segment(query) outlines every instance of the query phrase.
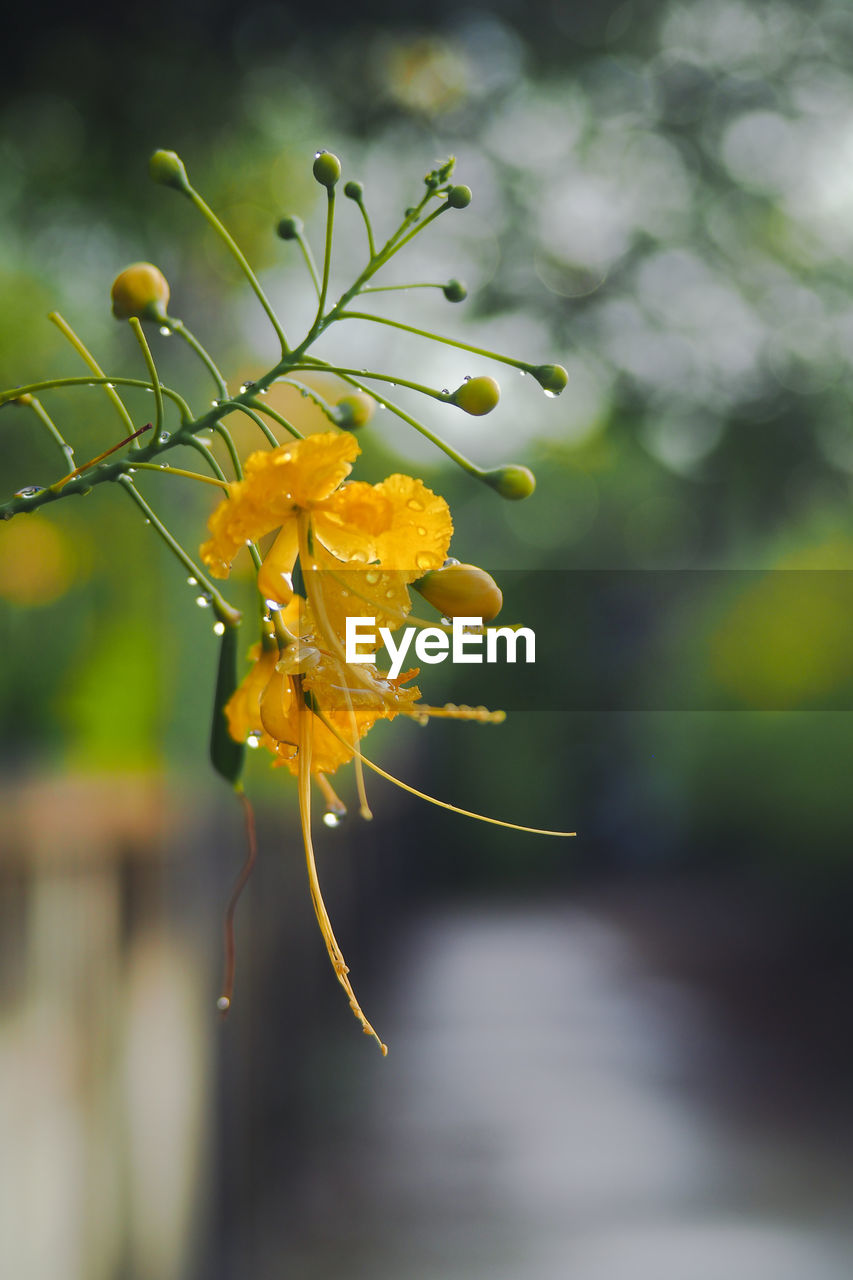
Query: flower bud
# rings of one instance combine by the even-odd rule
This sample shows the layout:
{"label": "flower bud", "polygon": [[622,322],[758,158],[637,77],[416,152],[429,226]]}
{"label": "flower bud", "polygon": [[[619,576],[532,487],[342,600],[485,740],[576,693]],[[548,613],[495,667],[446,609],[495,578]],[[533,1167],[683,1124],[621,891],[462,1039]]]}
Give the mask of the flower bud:
{"label": "flower bud", "polygon": [[462,209],[466,207],[471,203],[472,197],[471,189],[467,186],[463,185],[457,185],[450,188],[447,195],[447,202],[450,207],[457,209]]}
{"label": "flower bud", "polygon": [[536,484],[535,476],[527,467],[514,464],[509,464],[481,474],[480,478],[503,497],[512,500],[519,500],[529,497],[534,491]]}
{"label": "flower bud", "polygon": [[376,403],[371,396],[363,392],[356,391],[337,402],[334,409],[334,417],[338,426],[350,430],[354,430],[366,424],[373,415]]}
{"label": "flower bud", "polygon": [[313,175],[317,181],[331,191],[341,177],[341,165],[337,156],[325,150],[321,150],[316,154],[313,166]]}
{"label": "flower bud", "polygon": [[500,399],[500,389],[498,383],[493,378],[486,376],[479,376],[463,382],[452,394],[449,398],[451,403],[456,405],[472,416],[482,416],[494,409]]}
{"label": "flower bud", "polygon": [[304,223],[299,217],[291,215],[283,218],[278,222],[277,231],[278,236],[284,240],[291,240],[298,239],[304,229]]}
{"label": "flower bud", "polygon": [[167,319],[167,308],[170,296],[170,289],[167,281],[160,270],[151,263],[135,263],[121,272],[112,285],[111,296],[113,313],[116,318],[122,320],[134,317],[143,320],[162,322]]}
{"label": "flower bud", "polygon": [[343,188],[344,194],[346,197],[358,203],[362,202],[364,193],[362,183],[355,181],[348,181]]}
{"label": "flower bud", "polygon": [[443,293],[446,299],[453,303],[458,303],[463,301],[467,296],[468,291],[465,284],[456,279],[451,279],[443,288]]}
{"label": "flower bud", "polygon": [[568,373],[563,366],[555,364],[548,364],[535,367],[531,367],[528,371],[546,392],[552,396],[558,396],[568,383]]}
{"label": "flower bud", "polygon": [[152,179],[159,184],[171,187],[183,192],[188,192],[190,186],[185,167],[179,156],[174,151],[158,150],[151,156],[149,163],[149,172]]}
{"label": "flower bud", "polygon": [[499,613],[503,602],[502,593],[492,577],[485,571],[474,565],[456,563],[447,565],[427,573],[413,584],[415,588],[423,597],[446,617],[474,617],[489,621]]}

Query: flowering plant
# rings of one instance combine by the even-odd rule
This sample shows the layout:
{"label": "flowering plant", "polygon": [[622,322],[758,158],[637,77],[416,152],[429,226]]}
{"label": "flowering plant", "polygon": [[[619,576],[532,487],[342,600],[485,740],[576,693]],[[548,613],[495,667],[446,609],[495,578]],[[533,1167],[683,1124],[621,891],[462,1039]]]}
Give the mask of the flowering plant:
{"label": "flowering plant", "polygon": [[[359,1006],[319,888],[312,837],[311,788],[314,781],[325,798],[327,825],[335,825],[346,810],[328,778],[344,765],[354,765],[361,816],[370,817],[363,777],[364,765],[429,802],[503,826],[515,826],[441,802],[394,778],[365,757],[360,742],[376,722],[404,715],[425,724],[434,715],[498,724],[504,713],[480,707],[428,705],[413,682],[418,671],[386,672],[373,661],[348,662],[344,638],[353,616],[389,634],[404,624],[436,628],[412,613],[411,588],[443,614],[439,629],[450,630],[452,619],[475,617],[488,623],[501,609],[501,590],[486,571],[448,558],[453,525],[447,504],[417,477],[395,473],[376,485],[349,478],[361,450],[354,436],[379,404],[416,429],[472,476],[510,501],[528,497],[535,487],[534,475],[521,464],[482,469],[373,387],[375,383],[404,386],[477,417],[499,404],[499,384],[486,374],[466,380],[453,391],[435,389],[387,372],[358,370],[324,361],[311,352],[318,338],[337,322],[352,320],[388,325],[519,368],[554,396],[564,388],[567,376],[559,364],[534,365],[350,307],[357,296],[384,288],[369,283],[386,263],[442,214],[468,206],[472,192],[451,181],[453,159],[426,174],[424,193],[382,247],[377,247],[361,184],[348,181],[342,190],[364,218],[368,263],[333,303],[328,302],[336,196],[342,169],[337,157],[325,151],[316,154],[312,173],[327,195],[323,264],[318,271],[301,220],[290,215],[278,223],[278,235],[301,250],[318,299],[314,317],[301,341],[293,346],[258,279],[228,230],[191,184],[181,159],[173,152],[157,151],[151,159],[151,177],[191,201],[235,258],[275,331],[281,355],[262,376],[232,392],[212,356],[184,323],[169,312],[170,287],[157,266],[138,262],[118,274],[112,289],[113,313],[130,324],[145,362],[146,379],[107,375],[67,322],[55,312],[50,316],[88,368],[82,376],[53,378],[0,392],[0,403],[26,406],[50,434],[69,469],[48,487],[24,487],[0,507],[5,520],[111,481],[123,490],[169,547],[213,612],[220,645],[210,744],[212,764],[241,797],[247,819],[248,853],[225,916],[226,967],[219,1007],[225,1013],[232,1001],[235,961],[233,923],[236,904],[256,858],[254,819],[241,782],[246,746],[264,746],[296,779],[312,903],[333,968],[363,1029],[382,1043]],[[39,396],[56,387],[101,385],[124,424],[121,440],[81,465]],[[216,486],[222,492],[197,558],[185,549],[140,491],[138,475],[154,470]],[[199,415],[159,375],[142,323],[179,336],[203,363],[216,387],[216,400]],[[217,586],[245,548],[255,567],[259,609],[249,668],[240,679],[239,613]],[[270,386],[295,384],[324,414],[330,428],[307,436],[264,399]],[[242,457],[224,418],[238,412],[253,422],[268,447]],[[154,394],[155,420],[138,426],[119,393],[125,387],[144,387]],[[179,445],[194,448],[211,474],[179,468],[162,460]],[[333,403],[301,379],[318,373],[335,375],[346,391]],[[465,299],[465,286],[455,279],[437,286],[452,304]],[[225,445],[231,476],[226,474],[205,433],[214,431]],[[282,445],[273,427],[287,434]],[[167,426],[167,409],[178,421]]]}

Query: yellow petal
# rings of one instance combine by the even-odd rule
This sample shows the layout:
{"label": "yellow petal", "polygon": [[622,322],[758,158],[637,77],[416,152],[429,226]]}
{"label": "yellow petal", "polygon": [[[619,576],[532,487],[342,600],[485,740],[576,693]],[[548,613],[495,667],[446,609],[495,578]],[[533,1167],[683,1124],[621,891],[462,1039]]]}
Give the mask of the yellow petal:
{"label": "yellow petal", "polygon": [[295,512],[327,499],[350,473],[352,462],[361,449],[348,433],[323,433],[276,449],[256,452],[249,456],[244,465],[244,479],[229,485],[229,497],[223,500],[211,515],[209,522],[211,537],[201,548],[201,558],[215,576],[226,577],[237,552],[249,541],[254,541],[289,521]]}

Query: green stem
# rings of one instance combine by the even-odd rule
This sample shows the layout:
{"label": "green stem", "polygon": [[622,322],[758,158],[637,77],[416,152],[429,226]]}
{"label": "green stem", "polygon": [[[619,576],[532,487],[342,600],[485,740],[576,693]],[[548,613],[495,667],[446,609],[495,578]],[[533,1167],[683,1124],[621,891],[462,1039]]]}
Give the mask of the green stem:
{"label": "green stem", "polygon": [[312,251],[304,233],[300,232],[296,236],[308,270],[313,282],[319,300],[321,294],[321,286]]}
{"label": "green stem", "polygon": [[312,330],[322,322],[329,281],[335,206],[335,187],[329,187],[327,195],[327,211],[324,256],[323,274],[317,313]]}
{"label": "green stem", "polygon": [[[323,372],[330,372],[343,377],[347,375],[362,377],[389,383],[393,385],[409,388],[444,403],[452,403],[452,398],[450,394],[397,376],[387,375],[365,370],[343,368],[327,364],[323,362],[321,366],[313,365],[314,368],[321,367]],[[302,385],[289,379],[280,379],[279,382],[290,382],[296,386]],[[319,407],[324,407],[325,401]],[[309,394],[312,394],[309,387]]]}
{"label": "green stem", "polygon": [[359,200],[357,203],[364,221],[368,242],[368,247],[371,260],[376,257],[376,249],[371,221],[363,200]]}
{"label": "green stem", "polygon": [[67,464],[74,471],[76,464],[73,447],[68,444],[50,417],[36,397],[30,397],[29,406],[49,432],[60,448]]}
{"label": "green stem", "polygon": [[280,414],[269,406],[260,401],[252,400],[250,403],[252,408],[267,415],[288,431],[291,435],[298,439],[306,438],[289,422]]}
{"label": "green stem", "polygon": [[[309,399],[316,405],[333,424],[338,425],[334,412],[334,408],[323,396],[310,386],[290,377],[277,379],[277,385],[287,385],[299,390],[305,399]],[[323,372],[328,371],[323,367]],[[329,372],[334,372],[330,367]],[[312,365],[312,369],[316,367]]]}
{"label": "green stem", "polygon": [[353,319],[364,320],[385,325],[484,357],[498,361],[512,367],[520,369],[526,373],[530,372],[536,367],[527,362],[491,351],[483,348],[415,327],[400,321],[368,313],[341,310],[335,319]]}
{"label": "green stem", "polygon": [[212,376],[219,392],[223,398],[227,398],[229,394],[225,380],[221,372],[207,351],[181,320],[167,316],[164,323],[165,327],[179,335],[202,361]]}
{"label": "green stem", "polygon": [[234,405],[255,423],[264,435],[269,444],[275,448],[279,447],[279,441],[271,430],[263,420],[261,416],[248,406],[239,402]]}
{"label": "green stem", "polygon": [[406,291],[416,288],[432,288],[441,289],[445,288],[445,284],[438,282],[413,282],[411,283],[381,286],[368,286],[360,290],[360,294],[367,294],[380,292],[397,291]]}
{"label": "green stem", "polygon": [[135,425],[128,411],[112,385],[118,379],[106,379],[100,366],[70,326],[58,312],[51,312],[47,318],[58,328],[75,349],[86,364],[99,380],[103,380],[102,384],[128,432],[133,433],[135,429]]}
{"label": "green stem", "polygon": [[232,437],[227,427],[226,428],[219,420],[213,422],[213,430],[222,438],[228,452],[235,475],[237,480],[241,480],[243,476],[242,466],[241,461]]}
{"label": "green stem", "polygon": [[129,323],[139,344],[151,378],[152,388],[155,398],[156,413],[155,428],[155,439],[159,437],[163,423],[163,397],[160,382],[155,363],[138,317],[129,317]]}
{"label": "green stem", "polygon": [[227,490],[229,486],[228,481],[205,476],[199,473],[162,464],[133,461],[133,471],[141,469],[188,478],[194,479],[209,485],[213,485]]}
{"label": "green stem", "polygon": [[220,482],[229,488],[229,482],[216,457],[210,449],[205,443],[194,436],[188,436],[184,443],[190,447],[194,448],[205,460]]}
{"label": "green stem", "polygon": [[217,619],[226,625],[233,626],[239,622],[241,614],[228,603],[214,585],[193,561],[158,517],[136,488],[132,479],[126,475],[119,477],[119,482],[137,505],[166,544],[187,571],[196,578],[199,584],[209,596]]}
{"label": "green stem", "polygon": [[[150,389],[150,384],[145,380],[116,376],[108,377],[98,376],[57,378],[33,383],[23,387],[0,392],[0,404],[16,399],[22,395],[54,388],[77,386],[92,386],[112,384]],[[187,404],[179,394],[166,386],[162,386],[162,392],[177,405],[184,423],[193,423],[193,415]],[[136,428],[128,417],[131,433]]]}
{"label": "green stem", "polygon": [[479,479],[485,474],[482,469],[465,457],[422,424],[396,405],[362,384],[355,378],[347,374],[339,374],[347,382],[364,392],[393,413],[399,418],[414,428],[468,473]]}
{"label": "green stem", "polygon": [[251,267],[236,242],[216,215],[196,190],[189,183],[184,189],[209,224],[217,233],[226,245],[245,275],[269,319],[281,344],[282,353],[286,354],[289,349],[284,331],[269,301]]}

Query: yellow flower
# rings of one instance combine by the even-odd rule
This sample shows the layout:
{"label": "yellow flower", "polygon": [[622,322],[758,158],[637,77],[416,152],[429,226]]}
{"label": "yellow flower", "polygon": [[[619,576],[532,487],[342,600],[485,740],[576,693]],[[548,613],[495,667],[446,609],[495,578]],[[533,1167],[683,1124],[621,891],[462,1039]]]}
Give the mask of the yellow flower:
{"label": "yellow flower", "polygon": [[[201,557],[214,576],[226,577],[239,549],[276,529],[280,530],[259,574],[258,587],[264,597],[286,605],[293,596],[291,576],[298,554],[305,570],[310,559],[321,569],[341,569],[349,565],[377,565],[396,576],[378,584],[386,594],[388,621],[381,625],[398,625],[402,619],[391,615],[410,608],[404,584],[443,564],[453,530],[448,506],[418,479],[395,474],[376,486],[360,482],[343,484],[360,449],[353,437],[345,433],[325,433],[269,451],[254,453],[246,461],[243,480],[229,485],[229,496],[216,508],[209,521],[211,537],[201,548]],[[330,586],[332,601],[338,593]],[[341,611],[332,603],[335,616]]]}
{"label": "yellow flower", "polygon": [[[346,663],[345,638],[348,617],[370,618],[376,627],[398,628],[412,609],[407,586],[445,563],[453,526],[446,503],[413,476],[393,475],[377,485],[346,481],[359,448],[350,434],[326,433],[247,458],[243,480],[229,486],[229,494],[208,521],[211,536],[201,549],[202,558],[215,576],[226,577],[237,552],[248,542],[279,531],[258,573],[258,588],[273,613],[262,641],[252,652],[253,666],[224,709],[233,738],[264,746],[297,777],[301,823],[312,902],[333,968],[364,1031],[384,1046],[358,1004],[319,888],[311,830],[311,779],[315,777],[333,814],[345,812],[326,777],[345,763],[354,763],[362,816],[370,817],[362,775],[362,763],[417,795],[432,799],[391,777],[361,755],[360,740],[379,719],[390,720],[401,714],[423,721],[433,715],[497,722],[504,716],[481,707],[429,707],[420,702],[420,691],[409,683],[418,670],[406,671],[394,679],[371,663]],[[292,577],[298,555],[305,595],[295,594]]]}

